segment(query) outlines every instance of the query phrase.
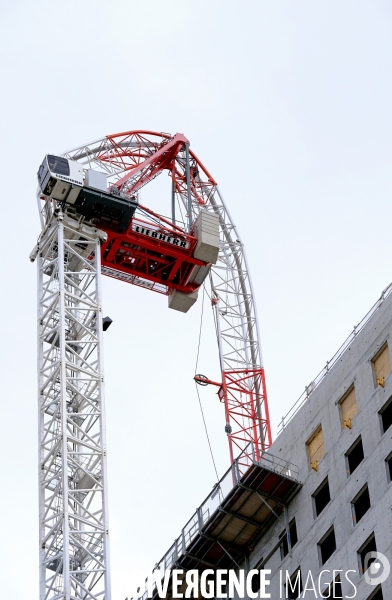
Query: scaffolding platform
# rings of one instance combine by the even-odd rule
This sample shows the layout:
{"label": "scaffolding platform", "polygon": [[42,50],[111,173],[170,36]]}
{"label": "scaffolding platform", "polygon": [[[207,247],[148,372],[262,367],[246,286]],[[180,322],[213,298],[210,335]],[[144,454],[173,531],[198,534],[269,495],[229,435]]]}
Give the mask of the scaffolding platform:
{"label": "scaffolding platform", "polygon": [[[185,526],[171,547],[154,569],[156,578],[163,577],[166,570],[177,569],[202,571],[206,569],[231,569],[244,568],[245,560],[253,550],[256,543],[275,522],[280,519],[286,507],[302,486],[298,479],[298,468],[293,464],[265,452],[257,463],[252,457],[252,451],[247,450],[233,464]],[[154,588],[153,599],[159,596]],[[170,598],[170,585],[166,598]],[[146,591],[143,600],[147,598]]]}

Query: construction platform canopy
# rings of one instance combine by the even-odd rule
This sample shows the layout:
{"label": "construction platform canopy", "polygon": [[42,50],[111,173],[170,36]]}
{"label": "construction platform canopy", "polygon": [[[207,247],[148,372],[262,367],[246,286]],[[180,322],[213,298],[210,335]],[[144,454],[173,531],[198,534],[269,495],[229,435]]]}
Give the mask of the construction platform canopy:
{"label": "construction platform canopy", "polygon": [[[259,461],[249,458],[252,454],[252,448],[248,448],[236,460],[191,518],[160,562],[154,566],[155,580],[163,580],[165,571],[173,569],[181,569],[185,571],[196,569],[200,571],[207,569],[233,569],[242,568],[246,559],[253,550],[256,543],[271,526],[282,517],[286,507],[302,485],[298,480],[298,467],[265,451]],[[171,598],[171,581],[166,597]],[[148,593],[147,589],[141,600],[146,600]],[[153,597],[157,597],[157,590],[154,586]]]}

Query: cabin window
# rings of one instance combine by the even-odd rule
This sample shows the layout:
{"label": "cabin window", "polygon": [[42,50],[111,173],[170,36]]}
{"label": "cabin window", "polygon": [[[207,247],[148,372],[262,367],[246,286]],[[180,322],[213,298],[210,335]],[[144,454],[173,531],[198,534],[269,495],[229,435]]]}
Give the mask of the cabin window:
{"label": "cabin window", "polygon": [[70,170],[68,160],[64,158],[52,155],[48,155],[48,163],[50,171],[61,175],[70,176]]}

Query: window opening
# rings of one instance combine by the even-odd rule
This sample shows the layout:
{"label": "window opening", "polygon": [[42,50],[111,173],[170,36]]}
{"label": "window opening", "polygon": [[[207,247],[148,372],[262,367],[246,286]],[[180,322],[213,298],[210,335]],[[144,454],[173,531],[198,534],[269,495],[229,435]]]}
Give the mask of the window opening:
{"label": "window opening", "polygon": [[323,597],[327,600],[335,600],[344,598],[342,592],[342,586],[339,574],[334,581],[330,583],[323,593]]}
{"label": "window opening", "polygon": [[353,384],[348,391],[339,402],[341,418],[341,422],[342,428],[346,427],[351,429],[352,425],[352,421],[353,417],[357,414],[358,410],[355,388]]}
{"label": "window opening", "polygon": [[391,369],[390,357],[389,350],[387,342],[375,356],[372,360],[373,368],[375,383],[375,388],[379,385],[384,388],[385,384],[385,379]]}
{"label": "window opening", "polygon": [[352,505],[354,525],[359,522],[369,509],[371,507],[369,491],[367,484],[357,495],[351,503]]}
{"label": "window opening", "polygon": [[392,424],[392,396],[383,406],[379,412],[381,418],[382,426],[382,430],[384,434],[389,428]]}
{"label": "window opening", "polygon": [[319,462],[325,453],[325,449],[322,428],[323,427],[319,426],[306,443],[307,445],[309,460],[311,468],[318,472]]}
{"label": "window opening", "polygon": [[383,596],[381,585],[379,585],[374,592],[366,599],[369,600],[383,600],[384,597]]}
{"label": "window opening", "polygon": [[392,481],[392,453],[385,459],[387,470],[388,483]]}
{"label": "window opening", "polygon": [[[279,537],[282,541],[280,547],[281,559],[283,560],[288,553],[289,553],[289,549],[287,535],[286,530],[284,530]],[[294,547],[298,540],[296,524],[295,517],[289,522],[289,527],[291,547]]]}
{"label": "window opening", "polygon": [[363,446],[361,436],[354,442],[354,443],[347,452],[345,456],[347,461],[347,470],[349,475],[352,474],[364,458]]}
{"label": "window opening", "polygon": [[329,530],[318,543],[319,548],[320,552],[321,564],[325,564],[330,557],[336,550],[336,540],[335,536],[334,527],[332,526]]}
{"label": "window opening", "polygon": [[366,565],[365,564],[366,555],[370,552],[377,552],[376,542],[374,534],[372,534],[361,547],[358,551],[359,560],[360,564],[360,569],[362,573],[365,571],[365,566],[368,568],[373,561],[374,563],[375,558],[371,558]]}
{"label": "window opening", "polygon": [[329,486],[328,477],[324,481],[314,493],[313,495],[313,499],[316,516],[317,516],[321,513],[331,500]]}
{"label": "window opening", "polygon": [[302,578],[300,568],[298,568],[290,578],[290,580],[286,582],[286,598],[291,600],[295,600],[300,597],[300,595],[302,592]]}

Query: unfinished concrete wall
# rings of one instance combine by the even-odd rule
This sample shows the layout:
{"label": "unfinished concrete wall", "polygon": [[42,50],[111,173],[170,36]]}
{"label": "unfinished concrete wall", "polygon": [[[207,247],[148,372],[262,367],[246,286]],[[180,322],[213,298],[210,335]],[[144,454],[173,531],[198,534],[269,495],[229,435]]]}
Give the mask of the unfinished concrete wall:
{"label": "unfinished concrete wall", "polygon": [[[272,454],[289,460],[298,465],[303,488],[290,504],[288,511],[290,520],[295,517],[298,540],[291,553],[282,560],[278,549],[264,567],[272,570],[271,590],[273,598],[278,597],[280,569],[293,574],[299,566],[304,576],[311,570],[315,578],[324,569],[356,570],[349,576],[357,587],[357,600],[366,600],[375,589],[365,582],[363,574],[359,572],[358,551],[366,540],[374,533],[378,550],[387,556],[392,565],[392,490],[385,460],[392,451],[392,427],[383,433],[379,411],[392,395],[392,373],[386,375],[383,388],[375,380],[372,359],[387,341],[392,354],[392,297],[389,296],[354,340],[350,346],[275,441],[271,449]],[[266,557],[277,541],[284,528],[282,523],[278,523],[260,541],[250,556],[249,567],[256,568],[262,557]],[[351,420],[351,429],[342,426],[339,401],[354,383],[358,412]],[[316,472],[310,465],[307,443],[321,425],[323,433],[325,454],[318,462]],[[356,525],[353,520],[351,502],[364,485],[368,485],[371,507]],[[360,435],[362,439],[364,458],[352,474],[348,476],[345,454]],[[331,500],[317,518],[315,514],[312,495],[327,476],[329,483]],[[318,543],[332,525],[334,529],[337,549],[322,566]],[[382,586],[383,599],[392,599],[392,574]],[[343,597],[354,594],[352,586],[342,577]],[[325,585],[332,580],[332,574],[324,573]],[[305,598],[315,598],[309,591]]]}

